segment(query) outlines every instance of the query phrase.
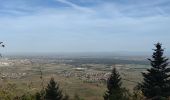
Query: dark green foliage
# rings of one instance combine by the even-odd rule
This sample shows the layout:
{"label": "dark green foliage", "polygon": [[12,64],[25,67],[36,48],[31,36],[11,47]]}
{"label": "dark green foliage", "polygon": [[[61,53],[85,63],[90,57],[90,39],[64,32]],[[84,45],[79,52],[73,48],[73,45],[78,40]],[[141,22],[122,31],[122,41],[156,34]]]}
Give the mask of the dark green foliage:
{"label": "dark green foliage", "polygon": [[36,93],[36,100],[41,100],[41,94],[40,93]]}
{"label": "dark green foliage", "polygon": [[65,94],[64,98],[62,99],[65,100],[70,100],[69,95]]}
{"label": "dark green foliage", "polygon": [[0,42],[0,47],[3,47],[4,49],[5,46],[3,42]]}
{"label": "dark green foliage", "polygon": [[41,98],[43,98],[41,94],[38,92],[37,91],[35,98],[36,96],[36,100],[44,100]]}
{"label": "dark green foliage", "polygon": [[35,96],[36,100],[45,100],[45,92],[46,91],[42,90],[41,91],[36,93]]}
{"label": "dark green foliage", "polygon": [[85,100],[81,98],[79,98],[81,97],[77,94],[74,95],[74,100]]}
{"label": "dark green foliage", "polygon": [[132,96],[132,100],[145,100],[141,90],[140,89],[139,85],[138,85],[134,87]]}
{"label": "dark green foliage", "polygon": [[170,72],[169,68],[167,68],[168,64],[168,60],[167,58],[163,56],[164,48],[163,50],[160,43],[156,43],[158,44],[155,44],[156,50],[155,48],[152,56],[152,59],[147,59],[150,61],[151,67],[150,69],[147,69],[147,73],[142,73],[143,77],[144,77],[144,81],[140,84],[141,91],[143,92],[144,96],[146,96],[148,98],[159,98],[154,100],[159,100],[161,100],[159,99],[165,97],[166,99],[169,95],[170,97],[170,76],[169,72]]}
{"label": "dark green foliage", "polygon": [[108,78],[107,85],[107,89],[108,89],[104,95],[104,100],[127,100],[129,99],[125,97],[128,97],[126,96],[127,90],[126,89],[121,87],[122,84],[120,75],[119,74],[116,69],[117,68],[113,68],[111,76]]}
{"label": "dark green foliage", "polygon": [[59,84],[58,86],[57,82],[54,81],[54,77],[53,79],[52,77],[46,89],[45,90],[46,94],[45,95],[45,100],[62,100],[63,98],[62,92],[59,88]]}
{"label": "dark green foliage", "polygon": [[23,94],[22,96],[18,96],[13,99],[14,100],[36,100],[34,95],[32,95],[28,93],[29,94]]}

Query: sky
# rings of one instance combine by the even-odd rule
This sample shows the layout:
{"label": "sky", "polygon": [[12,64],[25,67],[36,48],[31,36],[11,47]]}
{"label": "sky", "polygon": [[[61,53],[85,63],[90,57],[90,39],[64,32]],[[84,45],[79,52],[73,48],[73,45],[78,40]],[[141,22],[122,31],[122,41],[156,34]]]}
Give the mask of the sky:
{"label": "sky", "polygon": [[6,46],[5,48],[1,48],[0,52],[11,53],[45,53],[76,52],[115,52],[119,51],[136,52],[150,52],[154,46],[155,43],[160,42],[163,44],[163,48],[166,48],[166,51],[170,52],[170,0],[0,0],[0,41],[3,41]]}

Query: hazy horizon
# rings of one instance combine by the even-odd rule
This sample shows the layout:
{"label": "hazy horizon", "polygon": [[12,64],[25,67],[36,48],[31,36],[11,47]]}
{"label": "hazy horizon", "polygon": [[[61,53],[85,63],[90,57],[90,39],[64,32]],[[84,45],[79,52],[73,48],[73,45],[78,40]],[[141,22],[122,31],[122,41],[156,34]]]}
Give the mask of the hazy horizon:
{"label": "hazy horizon", "polygon": [[[51,56],[62,56],[60,57],[64,56],[68,57],[75,56],[79,57],[83,56],[90,57],[119,57],[123,56],[121,57],[125,56],[134,57],[140,56],[138,57],[151,57],[151,56],[153,52],[132,52],[122,51],[119,51],[115,52],[56,52],[58,53],[54,52],[50,52],[46,53],[48,52],[42,53],[38,52],[36,53],[34,52],[30,53],[32,52],[12,53],[2,53],[1,52],[2,56],[6,57],[7,56],[48,56],[46,57]],[[170,52],[166,52],[165,51],[164,56],[169,57],[170,57]]]}

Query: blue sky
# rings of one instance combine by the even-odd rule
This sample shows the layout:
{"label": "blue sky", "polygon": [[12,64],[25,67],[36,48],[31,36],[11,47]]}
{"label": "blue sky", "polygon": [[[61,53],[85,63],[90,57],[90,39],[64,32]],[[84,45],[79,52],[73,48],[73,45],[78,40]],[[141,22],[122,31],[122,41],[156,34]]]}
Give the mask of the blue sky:
{"label": "blue sky", "polygon": [[170,0],[0,0],[0,40],[5,42],[7,48],[3,49],[1,47],[1,51],[7,53],[16,53],[33,52],[46,53],[50,52],[54,53],[63,52],[115,52],[119,51],[140,52],[149,52],[153,48],[153,44],[159,41],[159,42],[163,43],[167,51],[170,51]]}

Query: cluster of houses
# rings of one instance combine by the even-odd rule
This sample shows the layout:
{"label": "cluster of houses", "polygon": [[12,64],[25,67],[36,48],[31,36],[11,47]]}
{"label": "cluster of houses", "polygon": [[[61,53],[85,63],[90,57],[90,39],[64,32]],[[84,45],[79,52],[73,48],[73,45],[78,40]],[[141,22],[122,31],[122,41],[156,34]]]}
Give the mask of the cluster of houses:
{"label": "cluster of houses", "polygon": [[19,79],[27,75],[25,74],[27,73],[6,73],[2,72],[4,73],[0,73],[0,76],[1,80],[8,79]]}
{"label": "cluster of houses", "polygon": [[59,76],[60,75],[68,78],[71,77],[75,77],[85,82],[99,82],[106,81],[110,75],[112,73],[106,72],[99,72],[86,69],[82,68],[83,69],[79,68],[74,68],[74,70],[66,70],[59,72],[57,72]]}

